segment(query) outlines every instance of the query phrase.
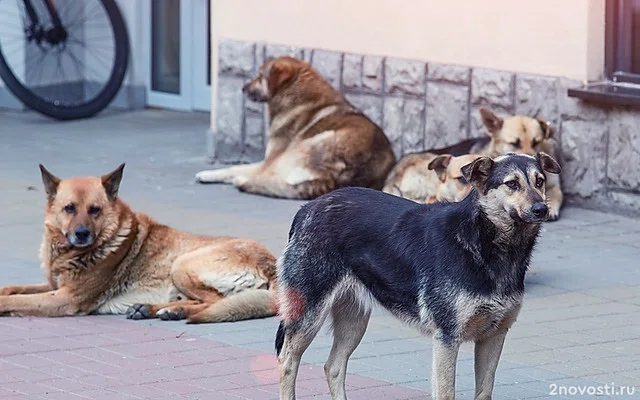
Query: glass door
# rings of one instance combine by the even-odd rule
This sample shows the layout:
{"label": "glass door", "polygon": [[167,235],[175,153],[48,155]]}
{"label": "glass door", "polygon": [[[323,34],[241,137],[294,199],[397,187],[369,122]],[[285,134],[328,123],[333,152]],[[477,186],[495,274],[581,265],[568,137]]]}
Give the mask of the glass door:
{"label": "glass door", "polygon": [[210,86],[210,37],[209,0],[147,0],[145,14],[150,22],[147,32],[150,33],[147,47],[149,64],[147,86],[147,98],[150,106],[180,110],[210,110],[211,95]]}

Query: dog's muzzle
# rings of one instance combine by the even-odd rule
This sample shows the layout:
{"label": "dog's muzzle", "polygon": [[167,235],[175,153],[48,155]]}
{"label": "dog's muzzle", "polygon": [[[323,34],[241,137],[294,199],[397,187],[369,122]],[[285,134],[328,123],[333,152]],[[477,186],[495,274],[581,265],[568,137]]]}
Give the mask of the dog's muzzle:
{"label": "dog's muzzle", "polygon": [[91,231],[85,227],[81,226],[72,231],[66,234],[67,239],[72,246],[79,247],[84,247],[92,245],[95,239],[95,235],[93,235]]}
{"label": "dog's muzzle", "polygon": [[543,202],[535,202],[531,207],[522,217],[523,221],[529,223],[537,223],[546,221],[548,217],[549,211],[548,206]]}
{"label": "dog's muzzle", "polygon": [[537,202],[532,206],[531,211],[534,216],[541,219],[546,219],[548,215],[548,207],[545,203],[541,202]]}
{"label": "dog's muzzle", "polygon": [[527,210],[519,211],[514,208],[512,208],[509,212],[510,217],[515,220],[527,223],[540,223],[546,221],[548,217],[549,212],[548,207],[544,202],[536,202]]}
{"label": "dog's muzzle", "polygon": [[250,82],[243,86],[242,91],[251,101],[258,102],[263,102],[267,101],[267,99],[264,93],[259,88],[255,88],[253,84],[253,82]]}

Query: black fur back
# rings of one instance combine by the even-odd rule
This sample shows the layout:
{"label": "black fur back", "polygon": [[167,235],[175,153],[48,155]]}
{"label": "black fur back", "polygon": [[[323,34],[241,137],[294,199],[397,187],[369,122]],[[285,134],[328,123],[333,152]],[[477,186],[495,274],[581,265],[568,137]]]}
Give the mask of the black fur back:
{"label": "black fur back", "polygon": [[[455,304],[457,296],[462,293],[489,298],[493,296],[520,296],[524,291],[524,277],[538,232],[537,228],[524,230],[521,237],[514,237],[513,243],[495,244],[496,228],[478,207],[478,194],[474,191],[460,203],[439,203],[424,205],[374,190],[362,188],[344,188],[332,192],[304,205],[293,220],[289,242],[281,263],[281,285],[295,289],[303,296],[307,309],[312,313],[320,307],[332,290],[346,278],[351,277],[360,282],[381,305],[405,320],[421,320],[420,304],[425,303],[433,313],[434,323],[445,332],[457,332]],[[276,351],[281,348],[285,328],[281,323],[276,340]],[[295,328],[287,322],[287,328]]]}
{"label": "black fur back", "polygon": [[455,144],[444,148],[434,149],[427,150],[427,152],[435,154],[450,154],[454,156],[459,156],[481,152],[482,149],[490,142],[491,138],[487,136],[481,137],[468,139]]}

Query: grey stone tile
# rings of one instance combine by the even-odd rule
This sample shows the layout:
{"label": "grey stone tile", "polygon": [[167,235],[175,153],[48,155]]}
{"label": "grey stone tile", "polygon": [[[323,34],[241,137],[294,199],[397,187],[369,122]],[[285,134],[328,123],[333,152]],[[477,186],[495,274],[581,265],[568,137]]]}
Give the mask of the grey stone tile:
{"label": "grey stone tile", "polygon": [[343,88],[345,90],[352,90],[361,88],[362,84],[362,68],[363,56],[356,54],[350,54],[348,53],[344,55],[343,64],[342,76]]}
{"label": "grey stone tile", "polygon": [[468,85],[469,83],[471,71],[469,67],[455,65],[435,63],[429,63],[428,66],[427,79],[431,81],[453,83],[461,85]]}
{"label": "grey stone tile", "polygon": [[607,178],[610,180],[610,186],[621,189],[634,190],[640,189],[640,176],[636,166],[640,164],[640,135],[637,130],[638,116],[636,111],[632,109],[621,108],[612,110],[610,115]]}
{"label": "grey stone tile", "polygon": [[640,292],[640,286],[619,286],[615,287],[610,287],[606,289],[599,289],[591,290],[584,292],[592,296],[596,296],[611,300],[620,300],[632,298],[637,297]]}
{"label": "grey stone tile", "polygon": [[222,160],[237,160],[238,157],[242,150],[242,142],[243,108],[244,100],[242,92],[242,88],[245,81],[241,78],[221,77],[219,80],[219,85],[218,92],[219,94],[217,116],[217,124],[216,149],[215,151],[216,157]]}
{"label": "grey stone tile", "polygon": [[220,40],[219,47],[219,69],[220,73],[246,77],[251,77],[254,71],[255,55],[255,43],[224,38]]}
{"label": "grey stone tile", "polygon": [[563,191],[569,194],[576,194],[583,197],[587,197],[602,189],[606,181],[605,161],[606,157],[606,139],[607,129],[606,125],[579,120],[568,120],[562,122],[562,139],[563,167],[562,173]]}
{"label": "grey stone tile", "polygon": [[557,132],[560,120],[553,120],[558,114],[558,104],[556,96],[557,86],[557,78],[551,77],[521,74],[517,74],[515,80],[516,101],[515,114],[523,115],[542,118],[550,122]]}
{"label": "grey stone tile", "polygon": [[528,383],[523,383],[516,385],[511,384],[507,385],[498,385],[494,387],[494,393],[496,398],[515,399],[527,399],[540,397],[545,395],[544,386],[539,383],[533,382]]}
{"label": "grey stone tile", "polygon": [[304,49],[297,47],[278,44],[266,44],[264,47],[265,60],[272,58],[276,58],[282,56],[288,56],[297,58],[304,59]]}
{"label": "grey stone tile", "polygon": [[513,108],[515,84],[515,77],[513,73],[477,68],[472,71],[471,83],[472,87],[472,103],[475,105],[494,106],[498,108],[508,110]]}
{"label": "grey stone tile", "polygon": [[511,369],[508,371],[518,376],[519,377],[515,379],[519,379],[523,382],[528,381],[550,381],[563,379],[569,377],[568,375],[544,369],[539,367],[529,366],[525,366],[517,368]]}
{"label": "grey stone tile", "polygon": [[425,84],[427,65],[422,62],[391,58],[387,58],[385,62],[385,93],[390,94],[404,94],[416,96],[424,96],[425,92]]}
{"label": "grey stone tile", "polygon": [[314,50],[312,57],[312,65],[324,78],[328,82],[335,88],[341,91],[342,60],[343,54],[338,52],[319,50]]}
{"label": "grey stone tile", "polygon": [[351,93],[347,93],[345,96],[348,101],[354,106],[360,110],[375,123],[381,126],[382,124],[383,98],[381,97],[369,94]]}
{"label": "grey stone tile", "polygon": [[394,151],[398,157],[406,153],[423,150],[424,148],[424,101],[413,99],[397,97],[388,97],[384,99],[383,114],[383,129],[390,140]]}
{"label": "grey stone tile", "polygon": [[343,64],[343,89],[348,92],[352,91],[376,94],[382,94],[383,72],[383,67],[384,59],[381,57],[365,55],[345,54]]}
{"label": "grey stone tile", "polygon": [[466,86],[455,85],[448,83],[429,82],[427,87],[426,104],[426,123],[425,148],[430,149],[444,147],[457,143],[467,138],[469,128],[468,124],[469,106],[469,88]]}

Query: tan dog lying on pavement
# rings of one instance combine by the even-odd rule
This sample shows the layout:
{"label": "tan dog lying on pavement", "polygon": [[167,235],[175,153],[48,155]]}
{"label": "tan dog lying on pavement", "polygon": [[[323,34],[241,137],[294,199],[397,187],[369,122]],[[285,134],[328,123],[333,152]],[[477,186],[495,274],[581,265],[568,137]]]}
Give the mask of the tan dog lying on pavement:
{"label": "tan dog lying on pavement", "polygon": [[425,152],[408,154],[399,161],[393,169],[385,183],[384,192],[422,203],[432,203],[438,201],[460,201],[468,194],[471,188],[462,175],[461,168],[465,165],[469,164],[481,156],[475,155],[465,155],[456,157],[446,154],[441,155]]}
{"label": "tan dog lying on pavement", "polygon": [[254,240],[225,237],[214,237],[185,233],[157,223],[146,215],[133,212],[117,195],[124,167],[123,163],[118,169],[102,177],[59,179],[40,166],[47,197],[44,235],[40,255],[47,282],[42,284],[0,288],[0,314],[52,317],[94,313],[125,314],[134,319],[159,317],[163,319],[186,319],[193,323],[230,321],[271,316],[275,314],[274,292],[275,288],[275,257],[263,246]]}
{"label": "tan dog lying on pavement", "polygon": [[[512,152],[532,155],[543,152],[556,159],[555,142],[553,138],[553,130],[548,122],[544,119],[518,115],[503,119],[487,108],[480,108],[480,113],[488,134],[486,137],[468,139],[445,148],[427,150],[423,152],[405,155],[399,162],[398,167],[404,163],[403,159],[409,157],[417,157],[412,154],[417,154],[425,158],[427,153],[435,154],[449,154],[455,156],[460,156],[470,154],[476,154],[493,158]],[[560,176],[551,174],[546,181],[546,199],[549,209],[548,221],[558,220],[563,199]],[[395,174],[395,168],[389,177]]]}
{"label": "tan dog lying on pavement", "polygon": [[395,162],[395,157],[388,139],[380,128],[360,111],[354,107],[315,70],[306,62],[290,57],[281,57],[267,62],[260,68],[259,75],[242,89],[254,101],[267,102],[269,114],[268,140],[264,162],[213,170],[200,171],[196,176],[196,180],[202,183],[233,183],[239,190],[274,197],[300,199],[311,199],[343,186],[359,186],[382,189],[386,177]]}

